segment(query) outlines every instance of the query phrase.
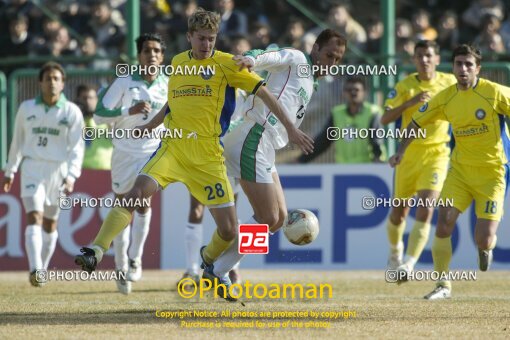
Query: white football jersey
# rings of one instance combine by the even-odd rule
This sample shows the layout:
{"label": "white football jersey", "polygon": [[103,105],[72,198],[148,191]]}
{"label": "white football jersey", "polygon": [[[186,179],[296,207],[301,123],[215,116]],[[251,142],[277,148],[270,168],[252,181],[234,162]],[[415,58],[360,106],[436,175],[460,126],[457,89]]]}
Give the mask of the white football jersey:
{"label": "white football jersey", "polygon": [[84,125],[83,115],[78,106],[66,99],[65,95],[61,94],[60,98],[54,106],[48,107],[42,100],[41,96],[22,102],[16,116],[14,133],[4,174],[9,177],[16,173],[21,162],[24,158],[28,158],[40,161],[55,162],[66,165],[67,170],[62,174],[64,177],[71,176],[75,179],[81,175],[81,169],[84,153],[84,142],[82,138],[82,132]]}
{"label": "white football jersey", "polygon": [[[122,78],[118,78],[105,90],[100,95],[94,118],[97,124],[107,123],[112,125],[113,130],[122,129],[131,130],[137,126],[144,125],[152,120],[154,117],[167,102],[168,82],[168,76],[160,74],[150,85],[138,75],[135,75]],[[114,151],[119,150],[130,153],[132,156],[141,158],[151,154],[156,150],[160,142],[160,138],[128,138],[132,136],[128,133],[120,133],[120,131],[112,135],[120,138],[113,138]],[[151,106],[151,111],[146,114],[141,114],[129,115],[129,109],[141,101],[148,102]],[[160,132],[165,129],[163,123],[154,130],[162,130],[154,132],[156,136],[161,136]]]}
{"label": "white football jersey", "polygon": [[[267,71],[266,82],[267,89],[273,94],[284,109],[290,121],[297,127],[299,127],[304,117],[306,109],[315,88],[316,84],[314,77],[311,73],[311,61],[309,57],[299,50],[289,48],[273,50],[253,50],[246,53],[246,55],[254,60],[254,71]],[[245,105],[237,109],[242,110],[243,115],[263,126],[269,135],[272,143],[275,149],[280,149],[288,144],[288,136],[285,128],[259,97],[252,95],[246,100]]]}

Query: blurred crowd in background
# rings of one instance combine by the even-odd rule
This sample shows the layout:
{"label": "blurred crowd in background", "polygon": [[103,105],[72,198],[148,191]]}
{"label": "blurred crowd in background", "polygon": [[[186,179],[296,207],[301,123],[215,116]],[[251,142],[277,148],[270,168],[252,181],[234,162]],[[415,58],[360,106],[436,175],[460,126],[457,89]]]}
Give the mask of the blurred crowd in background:
{"label": "blurred crowd in background", "polygon": [[[0,58],[32,55],[41,56],[90,56],[118,58],[126,51],[126,0],[98,1],[72,0],[49,1],[5,0],[0,2]],[[284,0],[267,1],[255,0],[141,0],[141,32],[157,32],[163,36],[169,47],[167,51],[169,56],[184,50],[189,46],[185,36],[188,16],[199,6],[209,10],[217,10],[222,16],[222,24],[217,48],[235,53],[252,48],[265,48],[273,42],[281,46],[290,46],[309,51],[320,29],[306,15]],[[401,0],[397,2],[396,38],[397,53],[404,57],[411,55],[416,41],[421,39],[436,40],[445,52],[459,43],[472,41],[495,60],[507,60],[506,52],[510,50],[510,0],[453,0],[449,1],[429,0]],[[363,52],[374,55],[381,54],[380,42],[384,29],[381,19],[379,1],[373,0],[343,1],[310,1],[302,0],[303,4],[311,14],[347,36],[350,44]],[[77,63],[77,67],[109,68],[112,61],[107,60],[87,65]]]}
{"label": "blurred crowd in background", "polygon": [[[344,61],[362,63],[368,60],[377,60],[382,55],[381,40],[384,30],[380,10],[380,0],[337,1],[333,0],[318,1],[306,0],[295,1],[305,8],[299,10],[286,0],[140,0],[140,32],[158,32],[167,44],[167,63],[172,56],[189,48],[186,36],[188,17],[199,7],[220,12],[222,19],[217,45],[218,49],[236,54],[255,48],[266,49],[269,45],[290,46],[309,53],[318,34],[323,28],[317,25],[319,21],[345,35],[349,43],[349,52]],[[45,56],[57,59],[64,67],[100,70],[111,70],[116,63],[127,60],[127,0],[66,0],[54,1],[0,0],[0,70],[7,74],[18,68],[38,67],[46,61],[36,58]],[[459,43],[473,43],[481,49],[485,61],[510,61],[510,0],[396,0],[396,62],[402,64],[411,63],[415,42],[424,39],[437,41],[441,48],[441,54],[449,57],[450,51]],[[319,111],[312,124],[305,123],[303,127],[315,136],[330,119],[329,114],[340,104],[361,107],[370,90],[363,84],[359,96],[345,90],[343,79],[336,79],[323,86],[309,105],[309,112]],[[371,156],[375,162],[382,161],[384,153],[377,151]],[[92,111],[92,104],[87,110],[83,102],[82,111]],[[29,57],[16,63],[20,57]],[[92,112],[83,112],[91,117]],[[59,58],[68,56],[76,58]]]}

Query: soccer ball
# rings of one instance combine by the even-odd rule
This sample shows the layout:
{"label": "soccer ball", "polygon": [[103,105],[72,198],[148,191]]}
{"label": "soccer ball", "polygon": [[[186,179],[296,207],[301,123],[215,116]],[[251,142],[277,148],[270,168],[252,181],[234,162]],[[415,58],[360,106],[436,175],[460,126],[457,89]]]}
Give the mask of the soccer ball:
{"label": "soccer ball", "polygon": [[298,245],[303,245],[311,243],[318,235],[319,231],[319,223],[317,218],[311,211],[304,209],[297,209],[289,212],[283,226],[283,231],[288,240],[292,243]]}

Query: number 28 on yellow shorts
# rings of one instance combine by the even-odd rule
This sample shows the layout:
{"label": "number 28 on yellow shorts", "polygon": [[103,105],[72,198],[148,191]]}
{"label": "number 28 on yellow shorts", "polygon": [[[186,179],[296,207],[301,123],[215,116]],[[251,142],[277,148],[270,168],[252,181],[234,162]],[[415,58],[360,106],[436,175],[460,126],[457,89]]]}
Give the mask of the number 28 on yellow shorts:
{"label": "number 28 on yellow shorts", "polygon": [[159,185],[163,188],[172,183],[177,182],[181,182],[186,185],[191,194],[204,205],[211,206],[228,206],[233,205],[234,199],[233,191],[229,182],[223,156],[223,149],[219,142],[208,140],[185,139],[177,141],[167,142],[163,140],[159,148],[151,157],[140,172],[149,176],[158,182]]}

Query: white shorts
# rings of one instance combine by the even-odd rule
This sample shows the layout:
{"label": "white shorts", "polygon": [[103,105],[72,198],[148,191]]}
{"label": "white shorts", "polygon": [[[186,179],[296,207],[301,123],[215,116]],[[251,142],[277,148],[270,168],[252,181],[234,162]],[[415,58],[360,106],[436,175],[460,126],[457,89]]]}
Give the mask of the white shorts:
{"label": "white shorts", "polygon": [[233,178],[235,177],[228,176],[229,181],[231,185],[234,195],[240,194],[238,193],[242,191],[242,189],[240,184],[240,180],[237,178]]}
{"label": "white shorts", "polygon": [[259,183],[273,183],[272,173],[276,172],[275,163],[275,150],[267,134],[261,125],[250,120],[245,120],[242,124],[237,127],[227,134],[223,139],[225,160],[228,176],[238,179]]}
{"label": "white shorts", "polygon": [[[52,212],[46,217],[55,219],[58,215],[58,208],[56,212],[54,208],[59,206],[59,199],[67,166],[63,163],[34,160],[29,158],[25,158],[21,166],[21,196],[26,213],[33,211],[45,212],[46,209]],[[51,206],[51,210],[47,208]]]}
{"label": "white shorts", "polygon": [[125,194],[132,188],[140,171],[150,158],[150,153],[145,157],[134,157],[130,154],[122,151],[114,150],[111,165],[112,189],[115,194]]}

